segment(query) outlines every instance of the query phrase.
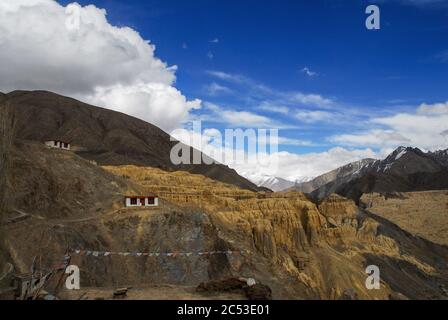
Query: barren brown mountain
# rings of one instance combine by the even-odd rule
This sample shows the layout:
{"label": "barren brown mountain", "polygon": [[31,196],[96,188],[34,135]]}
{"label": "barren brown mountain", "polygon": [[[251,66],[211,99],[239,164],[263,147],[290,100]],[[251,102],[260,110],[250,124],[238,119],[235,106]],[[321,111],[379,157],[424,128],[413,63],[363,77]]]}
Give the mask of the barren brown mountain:
{"label": "barren brown mountain", "polygon": [[50,92],[38,91],[16,91],[6,94],[5,98],[15,110],[18,122],[17,126],[19,138],[28,140],[41,141],[56,139],[72,143],[75,147],[78,154],[87,159],[94,160],[100,164],[107,165],[134,164],[161,168],[165,170],[183,170],[193,173],[199,173],[219,181],[236,185],[243,188],[256,191],[261,189],[248,180],[240,176],[232,169],[222,164],[206,165],[188,165],[174,166],[170,160],[170,151],[177,141],[171,141],[169,135],[154,125],[118,112],[91,106],[73,99],[61,96]]}

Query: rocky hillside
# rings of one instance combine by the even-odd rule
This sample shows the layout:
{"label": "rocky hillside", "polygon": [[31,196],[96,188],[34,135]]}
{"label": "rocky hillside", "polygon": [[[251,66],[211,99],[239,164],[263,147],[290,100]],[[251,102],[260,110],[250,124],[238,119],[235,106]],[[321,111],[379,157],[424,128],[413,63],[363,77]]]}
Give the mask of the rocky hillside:
{"label": "rocky hillside", "polygon": [[358,173],[348,179],[336,179],[320,187],[311,193],[314,198],[322,199],[332,193],[336,193],[352,199],[358,201],[363,194],[372,192],[379,193],[404,192],[448,189],[448,172],[446,151],[442,151],[434,153],[426,153],[416,148],[410,148],[400,147],[390,154],[386,159],[368,164],[362,167]]}
{"label": "rocky hillside", "polygon": [[138,192],[139,187],[124,179],[120,179],[103,170],[99,170],[97,165],[72,153],[59,150],[48,150],[43,144],[28,142],[19,142],[13,157],[14,164],[12,170],[12,191],[14,208],[44,218],[83,217],[103,213],[111,208],[117,208],[121,206],[122,194]]}
{"label": "rocky hillside", "polygon": [[448,149],[444,150],[441,150],[433,152],[429,152],[428,155],[430,157],[438,162],[442,165],[446,167],[448,167]]}
{"label": "rocky hillside", "polygon": [[141,120],[117,112],[88,105],[70,98],[43,91],[15,91],[3,96],[13,107],[17,117],[17,130],[20,139],[42,142],[49,139],[57,139],[72,143],[76,149],[78,154],[87,159],[94,160],[99,164],[106,165],[137,164],[136,165],[156,167],[166,170],[182,170],[194,173],[202,174],[216,180],[236,185],[243,188],[255,191],[259,189],[256,185],[240,176],[233,170],[226,166],[220,164],[208,165],[190,165],[174,166],[170,160],[171,147],[178,142],[170,141],[169,135],[155,126]]}
{"label": "rocky hillside", "polygon": [[[169,256],[117,255],[79,255],[72,251],[72,262],[81,268],[81,284],[83,288],[96,287],[106,290],[120,286],[150,287],[150,291],[160,290],[160,296],[171,296],[162,289],[179,287],[178,292],[186,292],[186,297],[191,297],[191,290],[181,289],[194,287],[205,281],[235,277],[250,277],[271,287],[273,299],[382,299],[399,298],[422,299],[447,299],[448,275],[448,248],[413,235],[384,218],[358,208],[353,201],[337,195],[331,195],[318,205],[309,200],[305,194],[296,192],[275,193],[246,190],[199,175],[186,172],[172,172],[155,168],[131,165],[102,167],[72,152],[49,149],[37,142],[18,141],[14,152],[13,197],[14,207],[4,225],[6,233],[6,256],[18,272],[28,272],[34,256],[38,256],[43,268],[49,268],[59,262],[68,248],[101,252],[120,252],[173,253]],[[160,207],[148,209],[123,209],[123,193],[143,194],[147,192],[158,192],[161,198]],[[366,267],[373,264],[381,268],[381,290],[369,290],[365,287]],[[204,251],[216,254],[197,254]]]}

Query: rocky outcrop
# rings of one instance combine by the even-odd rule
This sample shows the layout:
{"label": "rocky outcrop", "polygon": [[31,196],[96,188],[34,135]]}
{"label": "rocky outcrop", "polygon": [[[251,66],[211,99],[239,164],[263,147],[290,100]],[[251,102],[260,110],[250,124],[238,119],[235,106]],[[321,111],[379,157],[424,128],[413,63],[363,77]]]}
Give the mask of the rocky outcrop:
{"label": "rocky outcrop", "polygon": [[349,225],[357,229],[358,224],[357,215],[358,217],[359,210],[355,203],[351,200],[342,197],[335,194],[333,194],[323,201],[318,207],[320,211],[325,217],[327,221],[331,227],[339,227],[343,225]]}

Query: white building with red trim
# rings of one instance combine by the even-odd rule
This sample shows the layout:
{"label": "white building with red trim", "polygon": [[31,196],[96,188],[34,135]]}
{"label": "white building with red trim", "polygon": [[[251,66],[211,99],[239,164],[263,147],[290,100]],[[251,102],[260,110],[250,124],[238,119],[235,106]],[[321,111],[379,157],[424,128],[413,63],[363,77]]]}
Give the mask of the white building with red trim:
{"label": "white building with red trim", "polygon": [[128,207],[157,207],[159,204],[159,199],[157,195],[137,196],[132,196],[129,195],[125,196],[125,206]]}

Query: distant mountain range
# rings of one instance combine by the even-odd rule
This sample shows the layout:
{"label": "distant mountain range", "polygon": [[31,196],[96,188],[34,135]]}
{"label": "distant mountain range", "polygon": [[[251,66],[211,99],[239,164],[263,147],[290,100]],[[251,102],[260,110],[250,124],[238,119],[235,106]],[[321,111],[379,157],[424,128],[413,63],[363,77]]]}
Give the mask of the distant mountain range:
{"label": "distant mountain range", "polygon": [[375,159],[364,159],[343,166],[315,178],[311,177],[303,177],[302,179],[294,181],[288,180],[278,177],[266,175],[252,175],[243,173],[242,175],[246,177],[258,186],[268,188],[276,192],[285,191],[297,191],[306,193],[310,193],[319,188],[332,181],[337,180],[341,181],[345,179],[350,180],[355,176],[361,173],[362,169],[366,166],[376,161]]}
{"label": "distant mountain range", "polygon": [[418,148],[404,147],[399,147],[384,160],[376,160],[367,159],[360,162],[350,164],[317,178],[306,184],[295,186],[294,189],[308,192],[316,199],[320,200],[333,193],[358,201],[363,194],[374,192],[384,194],[398,192],[404,192],[448,189],[448,149],[434,152],[424,152]]}
{"label": "distant mountain range", "polygon": [[259,175],[241,174],[260,187],[264,187],[276,192],[285,191],[296,191],[308,193],[318,199],[323,199],[332,193],[336,193],[357,200],[363,193],[374,192],[398,192],[419,191],[448,188],[448,181],[442,177],[447,177],[448,157],[448,149],[425,153],[418,148],[404,147],[399,147],[384,160],[366,159],[350,163],[315,178],[306,177],[295,182],[278,177],[260,174]]}
{"label": "distant mountain range", "polygon": [[366,166],[370,165],[377,160],[371,159],[365,159],[363,160],[357,161],[343,166],[324,174],[306,182],[296,184],[291,190],[299,191],[306,193],[310,193],[319,188],[335,180],[340,181],[348,181],[359,175],[363,170]]}
{"label": "distant mountain range", "polygon": [[285,179],[278,177],[266,175],[255,175],[247,174],[243,173],[242,175],[246,177],[251,181],[257,185],[257,186],[267,188],[275,192],[283,191],[291,188],[297,184],[308,181],[312,179],[311,177],[305,177],[300,180],[295,182]]}

